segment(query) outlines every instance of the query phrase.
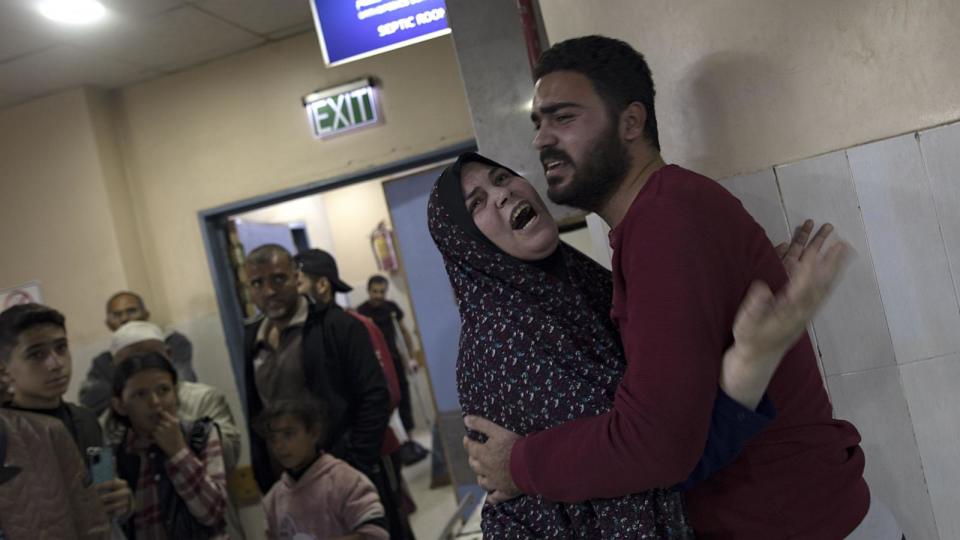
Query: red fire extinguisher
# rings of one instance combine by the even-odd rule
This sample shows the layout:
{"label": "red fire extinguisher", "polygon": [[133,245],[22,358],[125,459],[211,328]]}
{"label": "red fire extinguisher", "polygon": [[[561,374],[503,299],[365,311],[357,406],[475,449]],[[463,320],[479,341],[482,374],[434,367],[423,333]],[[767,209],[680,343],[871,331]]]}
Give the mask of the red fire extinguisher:
{"label": "red fire extinguisher", "polygon": [[392,231],[387,228],[385,222],[381,222],[375,230],[371,233],[370,238],[372,250],[378,267],[380,271],[391,272],[395,272],[399,270],[399,262],[396,250],[394,246]]}

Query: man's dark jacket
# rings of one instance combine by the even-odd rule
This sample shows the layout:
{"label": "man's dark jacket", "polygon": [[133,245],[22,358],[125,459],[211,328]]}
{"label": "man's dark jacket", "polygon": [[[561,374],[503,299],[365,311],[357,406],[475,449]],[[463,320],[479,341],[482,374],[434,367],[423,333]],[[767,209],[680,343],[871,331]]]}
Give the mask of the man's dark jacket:
{"label": "man's dark jacket", "polygon": [[[325,305],[311,304],[306,322],[303,327],[302,352],[304,383],[311,394],[325,405],[327,418],[325,450],[348,463],[369,477],[378,474],[382,441],[389,419],[389,393],[382,370],[365,327],[336,304]],[[251,461],[260,490],[265,494],[279,477],[272,468],[265,440],[256,433],[253,423],[264,408],[256,387],[253,364],[258,352],[257,335],[263,317],[245,325],[245,369],[246,411],[251,443]],[[298,392],[291,390],[291,396]]]}

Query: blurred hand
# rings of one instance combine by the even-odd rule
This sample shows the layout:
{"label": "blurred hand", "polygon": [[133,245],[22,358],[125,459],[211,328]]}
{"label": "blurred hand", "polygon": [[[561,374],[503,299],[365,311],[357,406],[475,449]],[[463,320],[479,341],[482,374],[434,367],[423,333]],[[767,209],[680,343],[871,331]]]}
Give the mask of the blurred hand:
{"label": "blurred hand", "polygon": [[170,458],[180,451],[187,448],[178,418],[174,415],[166,411],[162,411],[160,421],[152,434],[155,442],[164,452]]}
{"label": "blurred hand", "polygon": [[783,357],[804,332],[839,280],[852,252],[848,244],[840,241],[825,251],[822,247],[832,231],[832,226],[828,224],[822,226],[811,242],[805,245],[814,222],[808,220],[796,233],[790,247],[782,243],[777,249],[782,254],[790,279],[778,294],[774,295],[767,284],[759,281],[752,284],[740,306],[733,325],[735,343],[725,354],[722,367],[720,385],[732,398],[750,408],[755,408]]}
{"label": "blurred hand", "polygon": [[801,226],[796,229],[790,243],[785,242],[776,246],[775,250],[782,260],[788,276],[792,276],[802,257],[811,250],[818,252],[822,249],[822,245],[834,230],[833,224],[827,223],[820,226],[813,240],[807,245],[815,224],[813,220],[807,218]]}
{"label": "blurred hand", "polygon": [[102,504],[109,517],[114,518],[122,518],[127,516],[133,511],[133,494],[126,481],[116,478],[110,481],[95,486]]}

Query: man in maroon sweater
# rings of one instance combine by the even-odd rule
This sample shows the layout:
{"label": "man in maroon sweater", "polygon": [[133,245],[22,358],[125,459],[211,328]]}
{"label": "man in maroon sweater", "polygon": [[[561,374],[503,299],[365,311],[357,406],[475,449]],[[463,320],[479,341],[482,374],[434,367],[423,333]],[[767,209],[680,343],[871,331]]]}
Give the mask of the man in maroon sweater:
{"label": "man in maroon sweater", "polygon": [[[783,265],[763,231],[734,197],[712,180],[661,160],[650,72],[642,56],[622,41],[593,36],[560,43],[543,54],[537,67],[532,117],[537,133],[534,143],[540,153],[552,201],[596,212],[611,226],[614,288],[613,316],[622,334],[628,365],[610,413],[584,418],[522,438],[479,418],[467,418],[467,426],[488,434],[488,443],[465,443],[484,486],[508,495],[522,492],[564,502],[621,496],[652,488],[674,486],[686,479],[704,452],[724,351],[733,341],[732,328],[737,309],[748,288],[760,282],[780,292],[787,280]],[[847,422],[834,419],[810,340],[805,333],[783,358],[766,391],[779,416],[744,448],[737,460],[687,493],[690,521],[700,538],[774,539],[781,538],[836,539],[862,537],[876,512],[863,476],[864,458],[857,429]]]}

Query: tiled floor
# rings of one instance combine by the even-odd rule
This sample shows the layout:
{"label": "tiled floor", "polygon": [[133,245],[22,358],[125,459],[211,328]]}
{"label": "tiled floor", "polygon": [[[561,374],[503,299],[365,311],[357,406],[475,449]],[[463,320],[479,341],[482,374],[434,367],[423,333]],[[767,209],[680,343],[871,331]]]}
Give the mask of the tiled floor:
{"label": "tiled floor", "polygon": [[[429,489],[431,459],[428,458],[412,466],[404,468],[403,472],[418,508],[417,512],[410,516],[411,525],[418,540],[438,540],[458,508],[452,486],[446,486],[435,489]],[[413,434],[415,440],[427,448],[431,448],[431,440],[429,431],[420,431]]]}

